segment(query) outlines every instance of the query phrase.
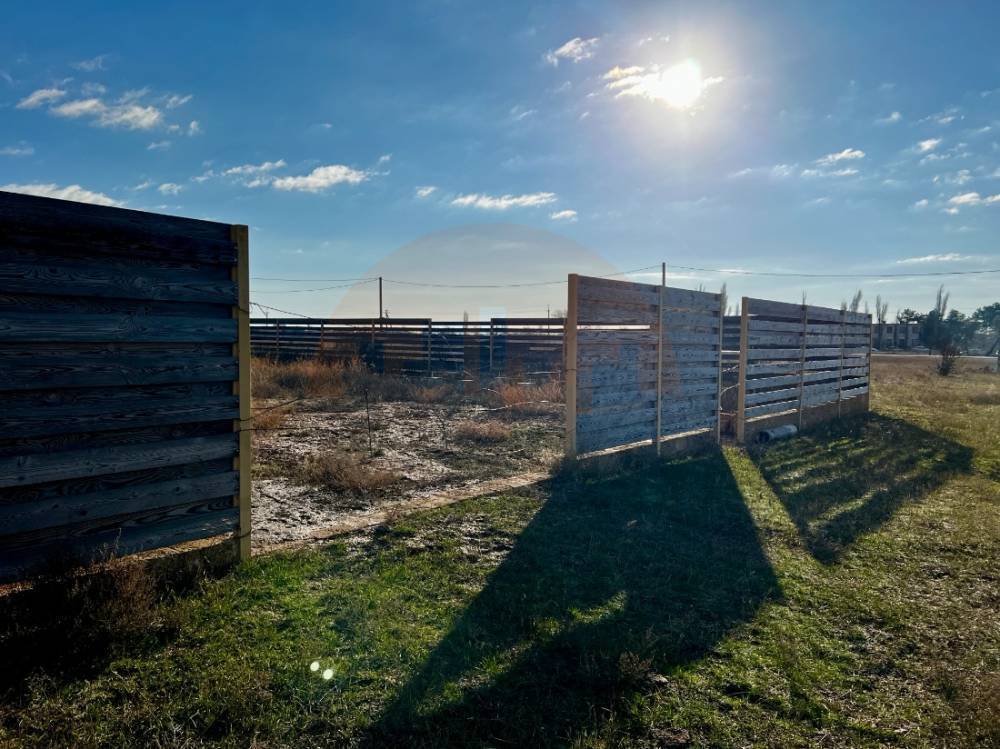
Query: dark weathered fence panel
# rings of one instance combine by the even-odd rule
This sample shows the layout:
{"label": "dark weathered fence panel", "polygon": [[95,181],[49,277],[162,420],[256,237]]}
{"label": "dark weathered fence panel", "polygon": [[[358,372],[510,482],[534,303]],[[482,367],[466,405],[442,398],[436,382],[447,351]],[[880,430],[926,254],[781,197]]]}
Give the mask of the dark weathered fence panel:
{"label": "dark weathered fence panel", "polygon": [[251,333],[254,355],[284,360],[319,357],[331,361],[360,360],[381,373],[427,374],[462,373],[473,375],[507,372],[556,372],[562,368],[564,320],[556,318],[495,318],[484,321],[436,321],[424,318],[401,319],[354,318],[252,318]]}
{"label": "dark weathered fence panel", "polygon": [[85,563],[109,554],[123,554],[221,534],[236,534],[242,555],[249,554],[249,463],[249,415],[249,331],[246,227],[6,193],[0,195],[0,580],[23,576],[42,565]]}

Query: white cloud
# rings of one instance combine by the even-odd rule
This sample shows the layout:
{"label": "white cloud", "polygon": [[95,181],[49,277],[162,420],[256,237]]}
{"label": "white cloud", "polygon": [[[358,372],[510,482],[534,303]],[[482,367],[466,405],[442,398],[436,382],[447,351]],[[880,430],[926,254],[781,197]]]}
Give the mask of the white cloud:
{"label": "white cloud", "polygon": [[942,183],[961,186],[965,184],[973,179],[971,172],[967,169],[961,169],[954,173],[948,174],[936,175],[932,181],[936,184]]}
{"label": "white cloud", "polygon": [[91,117],[95,125],[112,128],[121,127],[132,130],[149,130],[162,123],[162,112],[154,106],[143,106],[132,102],[110,105],[97,98],[89,98],[70,101],[52,108],[50,111],[57,116],[74,119],[82,117]]}
{"label": "white cloud", "polygon": [[177,195],[184,189],[181,185],[174,183],[169,182],[161,184],[157,189],[160,193],[166,195]]}
{"label": "white cloud", "polygon": [[107,206],[119,206],[123,203],[102,193],[85,189],[75,184],[64,187],[51,183],[32,183],[28,184],[12,184],[0,185],[0,191],[5,191],[61,199]]}
{"label": "white cloud", "polygon": [[550,213],[549,217],[553,220],[573,222],[577,221],[577,211],[570,209],[566,209]]}
{"label": "white cloud", "polygon": [[598,37],[586,39],[575,37],[554,50],[549,50],[544,56],[545,61],[554,66],[558,65],[560,60],[569,60],[575,63],[591,58],[594,54],[599,41]]}
{"label": "white cloud", "polygon": [[189,102],[193,97],[193,95],[169,95],[164,102],[164,106],[168,109],[173,109],[181,106]]}
{"label": "white cloud", "polygon": [[48,102],[57,100],[65,96],[67,92],[64,90],[56,88],[46,88],[44,89],[38,89],[17,103],[16,108],[21,109],[34,109],[39,107]]}
{"label": "white cloud", "polygon": [[536,114],[537,110],[524,107],[520,105],[516,105],[510,109],[510,116],[515,121],[521,121]]}
{"label": "white cloud", "polygon": [[797,168],[797,164],[777,164],[770,168],[769,175],[775,178],[784,178],[790,176],[792,176]]}
{"label": "white cloud", "polygon": [[382,166],[389,163],[393,155],[388,153],[382,155],[377,159],[376,166]]}
{"label": "white cloud", "polygon": [[147,146],[147,150],[164,150],[169,148],[172,142],[168,140],[158,141],[152,142]]}
{"label": "white cloud", "polygon": [[90,97],[91,96],[99,96],[104,94],[107,92],[107,88],[103,84],[91,82],[87,82],[82,85],[81,90],[84,96]]}
{"label": "white cloud", "polygon": [[188,135],[192,136],[200,134],[202,131],[199,123],[197,120],[193,120],[189,123],[188,130]]}
{"label": "white cloud", "polygon": [[317,193],[335,185],[344,183],[353,185],[366,181],[370,176],[367,172],[354,169],[344,165],[328,165],[315,168],[309,175],[277,178],[272,183],[276,189],[288,191],[300,191]]}
{"label": "white cloud", "polygon": [[[271,183],[275,179],[269,172],[286,167],[286,163],[282,158],[275,161],[266,161],[259,164],[246,164],[232,167],[223,171],[221,175],[235,178],[247,187],[260,187]],[[210,171],[199,177],[194,177],[195,181],[203,182],[215,173]]]}
{"label": "white cloud", "polygon": [[557,201],[557,196],[550,192],[529,193],[531,194],[513,195],[506,194],[498,197],[475,193],[458,196],[450,202],[453,206],[472,207],[488,210],[507,210],[513,207],[531,207],[549,204]]}
{"label": "white cloud", "polygon": [[603,79],[613,81],[642,74],[646,69],[640,66],[632,66],[623,68],[617,65],[609,70],[603,75]]}
{"label": "white cloud", "polygon": [[147,179],[133,187],[132,190],[137,191],[141,191],[147,189],[155,184],[152,180]]}
{"label": "white cloud", "polygon": [[107,54],[102,54],[88,60],[79,61],[71,64],[73,68],[86,72],[93,72],[105,69],[105,62],[108,56]]}
{"label": "white cloud", "polygon": [[886,125],[898,123],[902,120],[902,114],[898,111],[894,111],[885,117],[876,119],[874,123],[881,125]]}
{"label": "white cloud", "polygon": [[827,205],[831,203],[831,198],[823,196],[825,197],[819,197],[808,201],[804,203],[804,206],[810,208],[814,207],[818,207]]}
{"label": "white cloud", "polygon": [[915,147],[915,150],[919,153],[927,153],[936,149],[938,145],[942,142],[942,138],[930,138],[919,142]]}
{"label": "white cloud", "polygon": [[841,151],[828,154],[816,160],[817,165],[830,166],[835,164],[840,161],[861,159],[865,157],[865,152],[858,149],[846,148]]}
{"label": "white cloud", "polygon": [[941,254],[933,254],[922,256],[907,258],[895,261],[898,264],[920,264],[944,262],[959,262],[977,259],[975,256],[967,255],[963,255],[952,252]]}
{"label": "white cloud", "polygon": [[12,146],[0,147],[0,156],[29,156],[34,154],[34,148],[31,146],[23,143],[16,146]]}
{"label": "white cloud", "polygon": [[960,207],[968,207],[984,205],[1000,204],[1000,194],[996,194],[989,196],[983,196],[976,192],[969,192],[958,194],[948,199],[947,203],[949,207],[944,211],[953,215],[958,212]]}
{"label": "white cloud", "polygon": [[918,200],[912,204],[911,209],[917,211],[926,209],[929,205],[929,200],[925,198]]}
{"label": "white cloud", "polygon": [[433,193],[437,191],[438,187],[431,185],[421,186],[417,187],[415,193],[416,197],[423,199],[430,197]]}

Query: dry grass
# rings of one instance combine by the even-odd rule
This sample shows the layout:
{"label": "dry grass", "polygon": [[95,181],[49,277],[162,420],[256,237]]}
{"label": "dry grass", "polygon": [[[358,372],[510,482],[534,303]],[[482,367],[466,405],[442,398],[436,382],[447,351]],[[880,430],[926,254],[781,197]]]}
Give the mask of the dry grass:
{"label": "dry grass", "polygon": [[256,430],[272,430],[280,428],[284,423],[289,413],[288,408],[255,408],[252,417],[253,428]]}
{"label": "dry grass", "polygon": [[298,471],[298,477],[307,484],[325,487],[339,491],[352,491],[363,492],[386,488],[398,482],[401,478],[394,473],[365,464],[355,455],[334,451],[329,451],[307,456]]}
{"label": "dry grass", "polygon": [[344,364],[337,362],[328,363],[313,359],[279,363],[268,359],[259,358],[253,360],[251,391],[255,397],[265,399],[291,397],[340,397],[347,391],[347,381],[360,365],[352,363]]}
{"label": "dry grass", "polygon": [[490,390],[494,395],[493,399],[497,405],[514,414],[539,414],[551,412],[553,408],[563,403],[564,396],[561,381],[553,379],[539,384],[526,383],[499,382]]}
{"label": "dry grass", "polygon": [[466,420],[456,425],[454,434],[457,439],[479,443],[498,443],[510,439],[512,431],[509,425],[497,420],[481,421]]}
{"label": "dry grass", "polygon": [[452,387],[448,385],[442,384],[441,385],[419,386],[414,386],[410,392],[412,400],[422,403],[443,403],[457,398],[457,395]]}

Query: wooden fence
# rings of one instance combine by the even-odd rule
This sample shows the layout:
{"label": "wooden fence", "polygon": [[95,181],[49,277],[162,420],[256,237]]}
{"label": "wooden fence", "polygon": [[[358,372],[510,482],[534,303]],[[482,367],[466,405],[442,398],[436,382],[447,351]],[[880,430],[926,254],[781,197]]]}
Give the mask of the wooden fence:
{"label": "wooden fence", "polygon": [[870,315],[834,309],[770,301],[744,297],[741,305],[738,392],[735,429],[738,442],[748,441],[761,429],[786,424],[795,424],[800,428],[824,419],[868,409],[870,362],[873,330]]}
{"label": "wooden fence", "polygon": [[648,441],[660,448],[682,449],[701,439],[719,440],[719,402],[723,298],[717,294],[574,275],[569,276],[569,298],[566,331],[566,430],[567,452],[570,456]]}
{"label": "wooden fence", "polygon": [[378,372],[418,374],[465,373],[472,375],[505,372],[556,372],[562,368],[564,320],[557,318],[496,318],[486,321],[436,321],[424,318],[400,319],[356,318],[252,318],[251,323],[252,354],[282,360],[318,357],[328,360],[360,359]]}
{"label": "wooden fence", "polygon": [[248,557],[250,546],[250,477],[249,421],[248,228],[0,192],[0,422],[0,578],[21,577],[39,564],[85,562],[109,553],[122,554],[235,532],[241,556]]}

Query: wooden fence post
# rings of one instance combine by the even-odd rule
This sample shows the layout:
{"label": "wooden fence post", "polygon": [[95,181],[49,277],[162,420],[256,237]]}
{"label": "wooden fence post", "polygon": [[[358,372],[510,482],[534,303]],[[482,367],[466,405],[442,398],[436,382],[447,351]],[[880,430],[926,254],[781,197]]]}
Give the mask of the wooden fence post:
{"label": "wooden fence post", "polygon": [[657,325],[657,374],[656,397],[656,423],[654,441],[657,456],[661,455],[662,417],[662,392],[663,388],[662,381],[664,337],[666,333],[666,327],[663,320],[664,312],[665,281],[662,281],[659,290],[659,299]]}
{"label": "wooden fence post", "polygon": [[432,321],[428,319],[427,324],[427,372],[428,376],[432,376],[432,335],[433,337]]}
{"label": "wooden fence post", "polygon": [[870,402],[872,383],[872,336],[871,332],[872,328],[871,321],[871,315],[868,315],[869,342],[867,360],[866,359],[867,371],[867,390],[864,395],[865,399],[865,410],[870,411]]}
{"label": "wooden fence post", "polygon": [[746,386],[748,355],[748,297],[742,297],[741,304],[740,339],[738,380],[738,398],[736,416],[736,438],[739,443],[744,443],[745,439],[746,415]]}
{"label": "wooden fence post", "polygon": [[838,418],[842,417],[842,389],[844,362],[844,356],[846,333],[846,311],[842,309],[840,312],[840,335],[841,339],[838,372],[837,409]]}
{"label": "wooden fence post", "polygon": [[252,433],[250,337],[249,320],[249,244],[248,227],[244,225],[232,225],[231,237],[237,248],[237,264],[231,271],[232,280],[236,282],[238,290],[238,303],[233,309],[233,316],[237,321],[237,340],[232,350],[238,361],[238,379],[233,384],[233,393],[239,397],[239,419],[233,421],[233,428],[238,434],[238,451],[233,460],[233,469],[238,472],[238,491],[233,501],[239,509],[239,525],[237,533],[238,556],[241,561],[248,560],[251,554],[251,464],[252,460],[251,437]]}
{"label": "wooden fence post", "polygon": [[577,453],[576,432],[577,381],[578,374],[577,367],[577,342],[578,308],[577,296],[578,274],[568,274],[568,299],[564,337],[565,355],[566,359],[565,368],[565,450],[568,457],[575,457]]}
{"label": "wooden fence post", "polygon": [[724,327],[725,306],[727,301],[724,295],[720,294],[719,327],[718,355],[717,378],[716,413],[716,440],[717,444],[721,444],[721,423],[722,405],[721,401],[723,380],[722,375],[722,355],[724,343],[723,339]]}
{"label": "wooden fence post", "polygon": [[806,347],[806,339],[808,328],[808,309],[806,304],[802,304],[801,319],[802,324],[800,350],[800,363],[798,395],[798,428],[801,432],[803,425],[803,414],[805,406],[804,401],[804,387]]}
{"label": "wooden fence post", "polygon": [[489,370],[491,376],[494,371],[494,319],[491,317],[489,332]]}

